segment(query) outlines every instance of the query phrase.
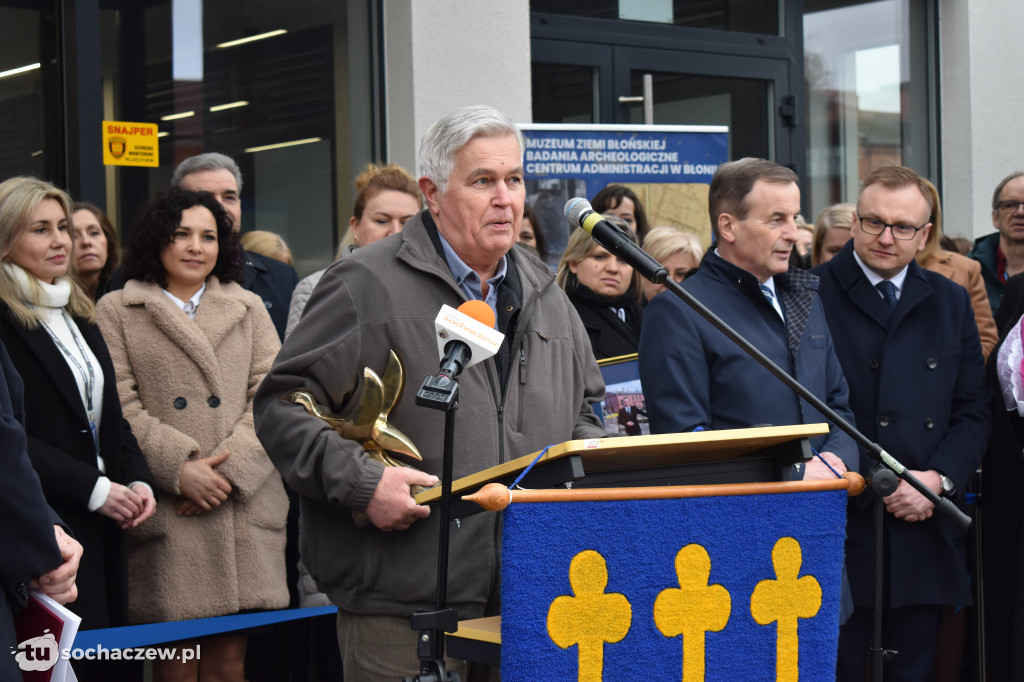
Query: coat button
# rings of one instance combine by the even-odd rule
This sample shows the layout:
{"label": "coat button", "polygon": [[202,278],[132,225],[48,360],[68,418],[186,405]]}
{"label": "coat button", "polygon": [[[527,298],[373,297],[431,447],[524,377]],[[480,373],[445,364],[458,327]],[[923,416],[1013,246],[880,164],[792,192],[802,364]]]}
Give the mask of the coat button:
{"label": "coat button", "polygon": [[879,419],[879,425],[883,427],[884,427],[888,426],[890,422],[890,418],[888,416],[884,415]]}
{"label": "coat button", "polygon": [[268,310],[272,308],[273,307],[273,303],[271,301],[267,300],[264,301],[265,305],[265,306]]}
{"label": "coat button", "polygon": [[936,359],[932,358],[928,358],[926,362],[926,366],[930,369],[934,369],[936,368],[938,363],[937,363]]}
{"label": "coat button", "polygon": [[220,401],[219,397],[215,396],[210,396],[207,401],[210,408],[216,408],[220,406]]}
{"label": "coat button", "polygon": [[173,402],[174,407],[179,410],[185,409],[187,405],[187,400],[183,397],[177,397]]}
{"label": "coat button", "polygon": [[934,420],[931,418],[926,418],[924,421],[924,425],[926,429],[933,429],[934,427]]}
{"label": "coat button", "polygon": [[877,369],[880,365],[879,361],[875,359],[870,359],[868,363],[870,368],[873,369]]}

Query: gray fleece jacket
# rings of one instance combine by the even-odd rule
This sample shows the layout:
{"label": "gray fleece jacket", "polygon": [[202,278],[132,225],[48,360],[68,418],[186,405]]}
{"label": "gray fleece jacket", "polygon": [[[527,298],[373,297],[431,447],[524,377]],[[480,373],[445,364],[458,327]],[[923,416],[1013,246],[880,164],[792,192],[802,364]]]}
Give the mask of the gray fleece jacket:
{"label": "gray fleece jacket", "polygon": [[[330,266],[310,299],[304,316],[287,340],[255,398],[257,434],[284,478],[301,496],[302,554],[318,586],[342,609],[357,613],[399,615],[434,607],[438,511],[405,531],[383,532],[373,526],[356,527],[350,512],[366,508],[383,471],[356,442],[345,440],[302,407],[278,397],[296,390],[309,391],[322,406],[335,413],[350,415],[362,390],[364,367],[383,373],[389,350],[395,350],[405,366],[406,384],[389,420],[410,437],[425,457],[420,469],[441,476],[444,413],[415,405],[415,393],[424,377],[439,370],[433,321],[443,303],[457,308],[465,299],[437,248],[436,231],[426,210],[406,224],[402,232],[361,249]],[[606,436],[591,407],[604,396],[604,386],[582,322],[545,265],[515,246],[507,256],[520,292],[503,292],[499,307],[499,325],[510,335],[503,353],[465,370],[460,377],[460,405],[456,418],[454,473],[456,479],[565,440]],[[463,619],[482,616],[499,585],[499,516],[481,512],[452,527],[448,599]],[[499,357],[504,357],[505,372],[499,372]]]}

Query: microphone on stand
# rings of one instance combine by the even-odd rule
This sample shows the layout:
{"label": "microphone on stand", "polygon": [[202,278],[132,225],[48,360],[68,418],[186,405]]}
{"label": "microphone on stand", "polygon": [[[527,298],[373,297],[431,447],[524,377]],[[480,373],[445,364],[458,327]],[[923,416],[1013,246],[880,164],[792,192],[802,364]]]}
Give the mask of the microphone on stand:
{"label": "microphone on stand", "polygon": [[445,632],[453,632],[458,626],[457,609],[446,607],[453,471],[455,415],[458,405],[458,376],[466,368],[495,355],[500,348],[505,336],[494,329],[495,315],[491,307],[482,301],[475,300],[463,303],[457,310],[444,305],[434,322],[441,365],[438,373],[426,377],[415,397],[416,405],[445,411],[444,442],[442,464],[440,509],[441,515],[438,543],[435,610],[413,612],[411,619],[412,628],[419,631],[417,654],[420,664],[420,675],[403,678],[403,682],[460,682],[459,674],[446,671],[444,658]]}
{"label": "microphone on stand", "polygon": [[667,278],[667,270],[618,228],[607,221],[598,213],[594,211],[590,203],[584,198],[572,198],[566,204],[564,210],[565,217],[570,225],[582,228],[592,236],[594,240],[612,254],[628,264],[653,283],[660,284]]}
{"label": "microphone on stand", "polygon": [[434,321],[440,364],[439,372],[426,378],[416,396],[416,405],[445,409],[457,401],[458,387],[456,379],[463,370],[496,354],[504,339],[504,334],[494,329],[495,317],[493,310],[484,301],[475,300],[465,302],[456,310],[445,304]]}

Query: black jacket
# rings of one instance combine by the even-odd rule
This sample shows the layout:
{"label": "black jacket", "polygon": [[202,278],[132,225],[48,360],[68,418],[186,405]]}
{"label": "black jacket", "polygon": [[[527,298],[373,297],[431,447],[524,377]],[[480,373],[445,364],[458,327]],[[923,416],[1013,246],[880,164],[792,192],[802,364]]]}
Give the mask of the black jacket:
{"label": "black jacket", "polygon": [[271,258],[248,251],[243,251],[244,266],[243,271],[244,278],[242,287],[257,294],[264,302],[279,335],[279,339],[283,342],[292,294],[298,282],[296,270],[291,266]]}
{"label": "black jacket", "polygon": [[26,437],[24,429],[24,386],[4,347],[0,343],[0,466],[3,472],[0,478],[0,547],[4,548],[0,556],[0,650],[6,654],[0,657],[0,679],[21,680],[21,671],[10,652],[17,644],[12,617],[12,607],[19,608],[25,605],[31,580],[59,566],[63,562],[54,538],[53,522],[58,521],[47,505],[37,476],[26,454]]}
{"label": "black jacket", "polygon": [[996,320],[1000,341],[988,357],[987,376],[991,392],[992,431],[981,474],[981,505],[985,521],[979,526],[983,572],[982,576],[986,647],[986,669],[989,679],[1024,679],[1024,574],[1024,513],[1020,501],[1021,483],[1024,479],[1024,419],[1015,411],[1007,411],[997,376],[997,364],[999,352],[1008,333],[1024,314],[1024,274],[1008,279]]}
{"label": "black jacket", "polygon": [[[97,467],[95,449],[86,414],[72,371],[44,328],[26,329],[4,305],[0,310],[0,337],[25,385],[25,410],[29,457],[39,477],[48,502],[70,528],[85,549],[78,576],[79,595],[73,610],[83,618],[82,630],[127,624],[127,565],[122,533],[113,520],[87,508],[91,493],[101,473]],[[151,471],[122,412],[117,390],[115,373],[107,348],[97,326],[77,317],[76,323],[83,337],[98,360],[104,376],[103,409],[99,428],[101,453],[109,480],[125,485],[138,480],[154,485]]]}
{"label": "black jacket", "polygon": [[568,287],[566,293],[581,319],[587,332],[595,358],[599,360],[638,353],[639,341],[643,312],[639,302],[633,298],[623,305],[627,321],[622,321],[612,309],[612,299],[606,303],[590,290],[582,285]]}
{"label": "black jacket", "polygon": [[[963,506],[962,492],[981,461],[989,435],[990,419],[982,353],[969,294],[961,286],[910,261],[897,306],[890,312],[855,260],[852,240],[834,259],[812,271],[821,278],[819,289],[837,355],[849,385],[850,403],[859,430],[911,470],[935,470],[952,478],[959,493],[954,501]],[[966,532],[940,513],[914,524],[886,514],[887,549],[885,555],[888,574],[887,602],[892,609],[912,604],[969,605],[972,599],[965,555]],[[871,607],[873,591],[874,524],[870,504],[874,494],[869,491],[851,500],[847,526],[847,565],[855,602],[860,607]],[[861,472],[866,477],[873,462],[864,457]]]}

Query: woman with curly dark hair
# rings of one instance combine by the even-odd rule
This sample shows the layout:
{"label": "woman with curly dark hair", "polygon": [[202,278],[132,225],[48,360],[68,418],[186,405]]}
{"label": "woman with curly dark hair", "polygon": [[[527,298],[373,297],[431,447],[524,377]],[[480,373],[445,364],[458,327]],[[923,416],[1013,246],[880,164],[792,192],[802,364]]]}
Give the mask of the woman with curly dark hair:
{"label": "woman with curly dark hair", "polygon": [[99,207],[87,202],[77,202],[73,205],[72,220],[74,243],[73,257],[76,268],[76,278],[95,302],[110,290],[111,276],[118,266],[120,259],[117,236],[112,223],[107,216]]}
{"label": "woman with curly dark hair", "polygon": [[[135,230],[124,262],[125,288],[106,295],[98,305],[99,323],[112,353],[121,403],[153,472],[163,501],[151,524],[130,535],[129,606],[132,623],[148,623],[226,615],[248,610],[284,608],[288,603],[284,554],[287,501],[281,480],[253,432],[252,400],[279,347],[278,336],[261,298],[239,287],[240,249],[226,213],[210,194],[175,190],[149,205]],[[243,680],[246,636],[234,635],[203,640],[201,661],[154,661],[154,680]]]}

